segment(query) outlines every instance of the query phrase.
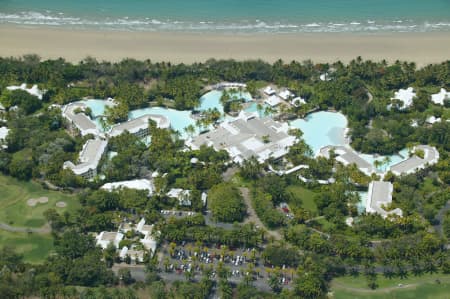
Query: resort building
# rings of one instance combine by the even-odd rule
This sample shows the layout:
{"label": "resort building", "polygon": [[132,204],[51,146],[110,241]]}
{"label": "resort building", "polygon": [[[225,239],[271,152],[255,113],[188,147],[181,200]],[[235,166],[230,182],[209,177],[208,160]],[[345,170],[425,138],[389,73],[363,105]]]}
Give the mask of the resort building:
{"label": "resort building", "polygon": [[191,206],[191,200],[190,195],[191,197],[191,192],[190,190],[186,190],[179,188],[172,188],[166,195],[170,198],[174,198],[178,200],[179,201],[179,205],[184,206]]}
{"label": "resort building", "polygon": [[440,105],[444,105],[446,100],[450,100],[450,92],[447,92],[446,89],[442,88],[441,88],[439,93],[438,93],[431,95],[431,101],[435,104]]}
{"label": "resort building", "polygon": [[7,145],[6,138],[9,132],[9,129],[6,127],[0,127],[0,146],[4,149],[8,148],[7,147]]}
{"label": "resort building", "polygon": [[416,93],[414,92],[412,87],[408,87],[407,89],[401,89],[397,92],[394,93],[394,97],[390,99],[393,100],[398,100],[402,102],[401,106],[397,107],[402,110],[406,109],[412,106],[413,104],[413,100],[416,96]]}
{"label": "resort building", "polygon": [[86,104],[79,102],[75,102],[67,105],[63,107],[62,114],[69,122],[72,129],[78,129],[81,135],[84,136],[90,134],[97,136],[99,136],[100,132],[97,127],[95,123],[83,112],[87,108]]}
{"label": "resort building", "polygon": [[140,190],[147,190],[148,192],[148,196],[150,196],[154,193],[155,189],[153,182],[153,181],[146,179],[137,179],[135,180],[123,181],[104,184],[104,185],[99,188],[109,191],[119,190],[123,188],[133,189]]}
{"label": "resort building", "polygon": [[168,118],[164,116],[160,115],[147,114],[132,120],[113,126],[108,135],[112,137],[118,136],[127,131],[141,139],[146,137],[150,135],[149,128],[149,121],[151,120],[155,121],[158,128],[166,129],[170,127],[170,122]]}
{"label": "resort building", "polygon": [[[130,223],[122,223],[119,228],[119,233],[125,234],[130,231],[134,230],[142,234],[144,236],[140,240],[140,242],[146,250],[151,251],[151,255],[155,253],[157,245],[157,241],[155,239],[152,235],[153,225],[147,225],[143,217],[136,226]],[[136,250],[132,246],[132,248],[121,249],[120,256],[123,260],[128,254],[133,261],[142,261],[144,256],[144,251]],[[137,256],[139,258],[134,259],[133,255]]]}
{"label": "resort building", "polygon": [[90,180],[94,178],[97,174],[97,168],[100,161],[107,147],[108,142],[100,139],[89,139],[84,145],[82,150],[79,155],[79,163],[76,165],[69,161],[66,161],[63,166],[64,169],[68,169],[72,170],[74,174],[82,176],[86,179]]}
{"label": "resort building", "polygon": [[439,153],[436,148],[431,146],[425,145],[421,145],[414,147],[413,151],[419,151],[423,152],[423,158],[421,158],[417,155],[414,155],[409,158],[390,167],[391,172],[396,175],[409,174],[413,173],[430,165],[436,164],[439,159]]}
{"label": "resort building", "polygon": [[320,80],[323,81],[329,81],[331,80],[330,76],[328,72],[321,74],[319,77]]}
{"label": "resort building", "polygon": [[243,89],[247,88],[247,85],[245,83],[231,82],[222,82],[213,86],[213,89],[219,89],[217,90],[228,88],[239,88]]}
{"label": "resort building", "polygon": [[355,164],[360,171],[369,176],[376,172],[376,168],[370,163],[365,160],[355,151],[349,147],[345,146],[325,146],[319,150],[318,155],[324,157],[328,159],[331,157],[331,154],[334,150],[334,155],[336,155],[336,161],[340,162],[345,165]]}
{"label": "resort building", "polygon": [[442,121],[442,119],[438,117],[438,118],[434,116],[431,116],[426,119],[426,123],[431,124],[438,123]]}
{"label": "resort building", "polygon": [[368,196],[366,204],[366,213],[376,213],[380,214],[384,219],[389,215],[396,214],[394,215],[402,216],[402,210],[398,208],[391,211],[386,211],[385,209],[392,201],[393,186],[391,182],[377,181],[372,181],[369,185]]}
{"label": "resort building", "polygon": [[122,240],[124,236],[122,233],[116,232],[106,232],[104,231],[102,232],[96,236],[96,245],[102,247],[100,248],[105,249],[111,244],[112,244],[116,247],[114,248],[119,248],[119,245]]}
{"label": "resort building", "polygon": [[24,83],[19,86],[9,86],[8,85],[7,90],[11,91],[18,90],[22,90],[27,92],[31,95],[35,96],[40,100],[42,100],[43,96],[45,93],[45,91],[40,91],[37,85],[33,85],[31,88],[27,88],[27,84]]}
{"label": "resort building", "polygon": [[294,94],[290,91],[286,89],[284,90],[279,93],[278,94],[279,97],[286,101],[290,99],[290,98],[294,96]]}
{"label": "resort building", "polygon": [[132,262],[137,263],[142,263],[144,260],[144,256],[145,254],[143,250],[137,250],[134,248],[129,249],[127,246],[125,246],[120,250],[119,255],[120,259],[123,261],[125,261],[127,256],[129,256]]}
{"label": "resort building", "polygon": [[282,102],[282,101],[278,96],[274,95],[270,96],[264,101],[268,106],[275,107],[281,104]]}
{"label": "resort building", "polygon": [[288,134],[289,128],[288,124],[275,121],[269,117],[260,118],[257,113],[251,113],[241,112],[238,118],[231,121],[227,120],[220,124],[220,126],[214,130],[200,135],[191,140],[187,140],[187,145],[196,151],[202,145],[212,146],[216,150],[226,150],[229,154],[234,162],[241,163],[245,160],[253,156],[261,163],[270,158],[278,159],[288,153],[288,148],[296,142],[296,137],[292,136]]}
{"label": "resort building", "polygon": [[294,98],[290,101],[291,105],[295,106],[293,107],[298,107],[302,105],[306,104],[306,100],[300,97],[296,97]]}
{"label": "resort building", "polygon": [[276,94],[276,90],[271,87],[273,86],[267,86],[263,91],[266,95],[271,96]]}
{"label": "resort building", "polygon": [[137,231],[143,234],[144,236],[140,241],[144,247],[145,249],[150,251],[152,255],[154,254],[156,250],[157,244],[156,240],[153,238],[152,233],[153,229],[153,225],[147,225],[145,224],[145,220],[146,219],[142,218],[136,227],[136,231]]}

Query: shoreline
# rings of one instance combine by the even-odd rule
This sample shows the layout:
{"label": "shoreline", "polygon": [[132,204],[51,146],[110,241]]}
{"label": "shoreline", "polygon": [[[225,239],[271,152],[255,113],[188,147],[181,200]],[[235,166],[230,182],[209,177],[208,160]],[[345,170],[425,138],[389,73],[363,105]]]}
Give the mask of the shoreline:
{"label": "shoreline", "polygon": [[379,33],[375,34],[353,33],[298,33],[292,34],[256,33],[251,35],[202,33],[164,32],[99,31],[93,30],[78,30],[42,27],[36,28],[28,28],[0,25],[0,57],[17,57],[27,54],[37,54],[44,59],[56,59],[62,57],[71,62],[77,63],[89,56],[101,60],[116,62],[126,58],[142,60],[149,59],[154,62],[188,63],[203,62],[209,59],[233,59],[237,60],[260,59],[272,63],[282,58],[286,63],[293,60],[302,61],[309,59],[316,63],[331,63],[339,60],[345,63],[359,56],[376,61],[385,60],[392,63],[398,60],[414,62],[420,67],[432,63],[439,63],[450,59],[450,32],[402,33]]}

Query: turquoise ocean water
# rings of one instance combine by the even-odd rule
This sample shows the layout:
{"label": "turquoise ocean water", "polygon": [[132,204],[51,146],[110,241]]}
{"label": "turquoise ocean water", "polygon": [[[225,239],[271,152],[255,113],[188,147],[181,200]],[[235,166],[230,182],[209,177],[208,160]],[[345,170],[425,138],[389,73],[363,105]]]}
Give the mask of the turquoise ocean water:
{"label": "turquoise ocean water", "polygon": [[70,0],[0,0],[0,24],[27,26],[62,26],[86,29],[146,31],[211,31],[237,33],[270,32],[281,33],[304,32],[405,32],[450,31],[450,0],[274,0]]}

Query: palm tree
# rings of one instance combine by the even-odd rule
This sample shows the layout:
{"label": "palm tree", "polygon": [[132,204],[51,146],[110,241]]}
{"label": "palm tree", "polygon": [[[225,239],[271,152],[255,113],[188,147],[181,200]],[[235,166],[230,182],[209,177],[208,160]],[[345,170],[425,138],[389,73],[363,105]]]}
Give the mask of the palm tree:
{"label": "palm tree", "polygon": [[188,125],[188,126],[184,128],[184,130],[188,135],[191,139],[192,138],[195,132],[195,126],[192,124]]}
{"label": "palm tree", "polygon": [[374,167],[378,169],[381,167],[382,163],[380,160],[375,160],[373,163]]}

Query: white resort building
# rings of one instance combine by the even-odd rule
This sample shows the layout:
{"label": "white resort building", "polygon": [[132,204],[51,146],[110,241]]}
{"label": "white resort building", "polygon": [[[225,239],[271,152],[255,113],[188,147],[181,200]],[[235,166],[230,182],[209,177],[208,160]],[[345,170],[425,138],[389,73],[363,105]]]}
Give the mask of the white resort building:
{"label": "white resort building", "polygon": [[187,140],[187,145],[196,150],[202,145],[212,146],[216,150],[226,150],[229,154],[234,162],[241,163],[245,160],[253,156],[261,163],[270,158],[277,159],[287,154],[289,147],[293,145],[297,138],[288,134],[289,128],[288,124],[275,121],[267,117],[261,118],[255,113],[249,113],[241,112],[236,120],[222,122],[219,127],[212,131],[200,135],[191,140]]}
{"label": "white resort building", "polygon": [[115,246],[115,248],[119,248],[119,245],[122,240],[124,236],[122,233],[116,232],[106,232],[104,231],[102,232],[96,236],[96,245],[99,246],[103,249],[105,249],[111,244]]}
{"label": "white resort building", "polygon": [[294,98],[290,101],[291,105],[295,106],[293,107],[298,107],[302,105],[306,104],[306,100],[300,97],[296,97]]}
{"label": "white resort building", "polygon": [[435,104],[440,105],[444,105],[445,101],[446,100],[450,100],[450,92],[447,92],[446,89],[442,88],[441,88],[439,93],[433,94],[431,97],[431,101]]}
{"label": "white resort building", "polygon": [[[412,156],[400,162],[390,166],[389,170],[395,175],[410,174],[426,167],[437,163],[439,159],[439,153],[435,147],[424,145],[418,145],[412,150],[417,151],[417,150],[422,151],[424,155],[423,159],[415,155]],[[361,172],[369,176],[374,173],[383,173],[377,170],[375,166],[364,159],[359,153],[347,146],[325,146],[319,150],[318,156],[322,156],[328,159],[331,157],[331,153],[333,150],[336,157],[336,161],[340,162],[345,165],[355,164]]]}
{"label": "white resort building", "polygon": [[98,136],[100,135],[100,132],[96,125],[90,118],[90,117],[83,113],[87,107],[87,105],[83,103],[79,102],[75,102],[67,105],[63,107],[62,114],[68,121],[72,129],[77,129],[83,137],[84,136],[91,134]]}
{"label": "white resort building", "polygon": [[414,155],[409,158],[390,167],[391,172],[396,175],[406,174],[410,174],[415,172],[426,167],[437,163],[439,159],[439,154],[438,150],[434,147],[427,145],[419,145],[413,148],[413,152],[418,151],[423,151],[423,159],[416,155]]}
{"label": "white resort building", "polygon": [[9,129],[6,127],[0,127],[0,144],[1,148],[6,149],[7,147],[7,145],[6,138],[9,132]]}
{"label": "white resort building", "polygon": [[[84,102],[73,102],[63,107],[62,114],[68,121],[71,128],[79,131],[82,136],[90,134],[95,136],[96,140],[88,140],[84,146],[79,158],[80,163],[76,166],[71,162],[64,162],[64,168],[70,169],[77,175],[81,175],[87,179],[91,179],[97,175],[97,166],[106,148],[107,142],[101,139],[117,136],[127,131],[141,139],[150,135],[149,128],[149,120],[153,120],[159,128],[165,129],[170,127],[170,120],[166,117],[162,115],[148,114],[117,125],[113,126],[106,136],[98,127],[98,126],[89,116],[84,113],[88,107]],[[104,103],[109,106],[114,105],[113,99],[110,99]]]}
{"label": "white resort building", "polygon": [[179,205],[184,206],[191,206],[192,202],[191,201],[191,190],[186,190],[179,188],[172,188],[166,195],[170,198],[174,198],[178,200],[179,201]]}
{"label": "white resort building", "polygon": [[22,90],[27,92],[31,95],[35,96],[40,100],[42,100],[43,96],[45,93],[45,91],[41,91],[36,84],[31,87],[32,88],[27,88],[27,84],[25,83],[24,83],[19,86],[9,86],[8,85],[7,90],[11,91],[18,90]]}
{"label": "white resort building", "polygon": [[402,217],[402,210],[398,208],[391,211],[386,211],[384,208],[391,204],[392,201],[393,187],[392,183],[388,182],[380,181],[372,181],[369,185],[368,197],[366,204],[366,213],[376,213],[380,214],[384,219],[389,215],[394,214]]}
{"label": "white resort building", "polygon": [[278,93],[278,96],[284,100],[286,101],[290,99],[290,98],[294,96],[294,94],[290,91],[287,89],[284,90]]}
{"label": "white resort building", "polygon": [[274,87],[271,86],[267,86],[263,91],[266,95],[271,96],[276,94],[276,90],[272,88]]}
{"label": "white resort building", "polygon": [[153,181],[146,179],[137,179],[135,180],[123,181],[104,184],[101,188],[102,189],[109,191],[119,190],[123,188],[133,189],[140,190],[147,190],[148,192],[148,196],[150,196],[154,193],[155,189],[153,182]]}
{"label": "white resort building", "polygon": [[394,97],[390,99],[393,100],[398,100],[402,102],[402,105],[398,108],[402,110],[411,107],[413,104],[413,100],[416,96],[416,94],[411,86],[406,89],[401,89],[397,92],[394,93]]}
{"label": "white resort building", "polygon": [[275,107],[281,104],[282,102],[282,100],[276,95],[271,95],[273,96],[269,96],[264,102],[266,104],[272,107]]}
{"label": "white resort building", "polygon": [[84,145],[82,150],[79,155],[78,163],[76,165],[69,161],[66,161],[63,166],[64,169],[68,169],[72,170],[74,174],[82,176],[86,179],[93,179],[97,174],[97,168],[100,161],[107,147],[108,142],[104,140],[98,139],[89,139]]}
{"label": "white resort building", "polygon": [[336,161],[340,162],[346,166],[348,165],[355,164],[358,168],[361,171],[365,174],[369,176],[373,173],[376,172],[376,168],[370,163],[365,160],[354,150],[347,146],[325,146],[319,150],[318,156],[322,156],[329,159],[333,150],[336,157]]}
{"label": "white resort building", "polygon": [[147,114],[132,120],[113,126],[108,134],[111,137],[119,136],[126,131],[136,136],[141,139],[146,137],[150,135],[149,128],[149,121],[151,120],[155,121],[158,128],[166,129],[170,127],[170,122],[168,118],[164,116],[160,115]]}

